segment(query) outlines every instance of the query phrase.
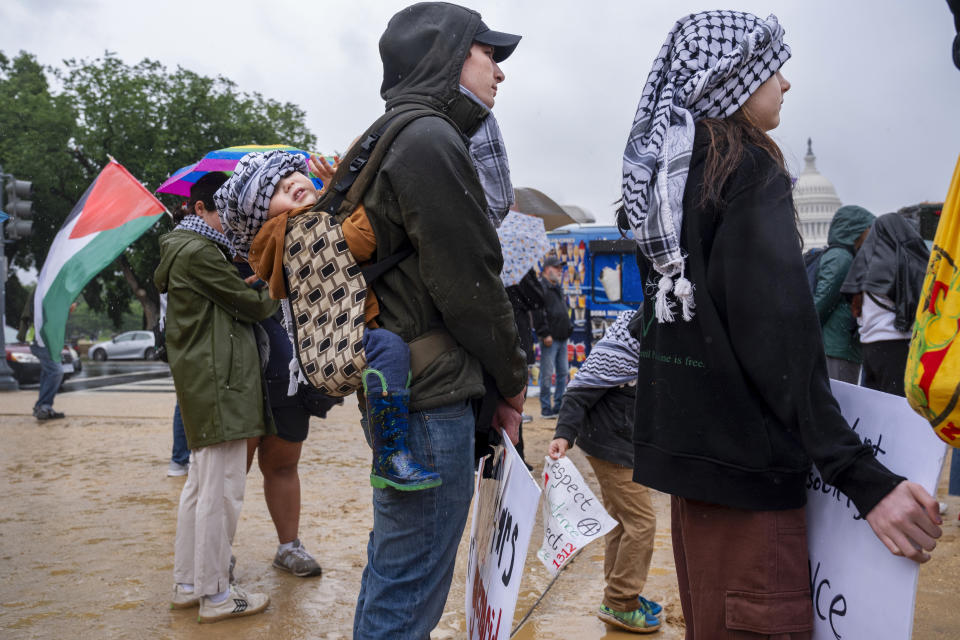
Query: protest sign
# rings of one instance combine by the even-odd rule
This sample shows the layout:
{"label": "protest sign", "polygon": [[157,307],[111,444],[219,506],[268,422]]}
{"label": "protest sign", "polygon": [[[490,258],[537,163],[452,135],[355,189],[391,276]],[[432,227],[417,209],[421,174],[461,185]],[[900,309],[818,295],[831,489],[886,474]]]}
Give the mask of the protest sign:
{"label": "protest sign", "polygon": [[476,479],[468,560],[465,605],[468,635],[471,640],[492,640],[509,638],[527,551],[536,516],[536,508],[541,492],[512,444],[506,439],[503,446],[496,447],[494,453],[481,460]]}
{"label": "protest sign", "polygon": [[544,472],[544,498],[543,507],[544,541],[536,555],[553,576],[567,563],[577,550],[615,528],[619,523],[609,516],[600,502],[596,498],[571,460],[565,456],[555,461],[546,456]]}
{"label": "protest sign", "polygon": [[[870,526],[844,494],[824,481],[814,466],[808,478],[808,539],[814,618],[814,640],[832,640],[868,638],[872,640],[908,640],[911,635],[919,565],[905,558],[893,556],[874,534]],[[833,392],[846,419],[865,443],[871,446],[880,462],[895,472],[921,485],[934,495],[946,450],[945,444],[938,439],[925,420],[912,411],[904,398],[831,380]]]}

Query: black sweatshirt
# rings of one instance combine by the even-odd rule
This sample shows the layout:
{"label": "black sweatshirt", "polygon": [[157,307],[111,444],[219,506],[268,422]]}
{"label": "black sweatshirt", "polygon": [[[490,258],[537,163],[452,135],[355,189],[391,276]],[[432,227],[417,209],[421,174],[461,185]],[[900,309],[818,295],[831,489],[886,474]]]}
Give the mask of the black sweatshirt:
{"label": "black sweatshirt", "polygon": [[541,284],[544,294],[544,301],[542,309],[534,312],[535,320],[535,330],[541,339],[549,335],[555,341],[567,340],[572,333],[572,324],[562,287],[551,282],[547,278],[541,277]]}
{"label": "black sweatshirt", "polygon": [[566,389],[553,438],[565,438],[571,446],[578,445],[587,454],[621,466],[633,467],[632,435],[634,418],[633,411],[635,396],[635,386],[627,385],[604,388],[593,388],[573,385]]}
{"label": "black sweatshirt", "polygon": [[[693,284],[696,307],[693,321],[656,322],[653,296],[646,298],[637,332],[641,345],[634,438],[635,481],[666,493],[736,508],[763,510],[798,508],[805,504],[807,479],[812,459],[827,482],[842,489],[864,515],[903,479],[884,468],[846,423],[830,390],[819,326],[802,260],[789,181],[766,152],[752,146],[725,186],[723,210],[698,205],[706,154],[706,132],[698,126],[683,202],[682,248],[688,253],[686,274]],[[658,277],[643,258],[639,265],[644,278]]]}

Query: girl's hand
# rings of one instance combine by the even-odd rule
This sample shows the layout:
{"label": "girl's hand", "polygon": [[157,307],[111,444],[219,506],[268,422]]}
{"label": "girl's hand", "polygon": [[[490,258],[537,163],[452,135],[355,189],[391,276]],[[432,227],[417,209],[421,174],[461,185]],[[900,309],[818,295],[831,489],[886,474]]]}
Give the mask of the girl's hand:
{"label": "girl's hand", "polygon": [[936,541],[942,534],[938,503],[921,485],[903,480],[866,515],[866,519],[876,535],[891,553],[922,563],[930,559],[929,553],[936,545]]}

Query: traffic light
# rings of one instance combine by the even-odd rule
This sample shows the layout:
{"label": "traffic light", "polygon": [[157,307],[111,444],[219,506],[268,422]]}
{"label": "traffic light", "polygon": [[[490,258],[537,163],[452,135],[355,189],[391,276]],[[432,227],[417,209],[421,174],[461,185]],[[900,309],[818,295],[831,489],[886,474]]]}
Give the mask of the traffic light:
{"label": "traffic light", "polygon": [[6,239],[12,241],[24,238],[31,235],[33,211],[33,203],[29,199],[32,195],[32,185],[31,181],[19,180],[11,176],[6,180],[5,191],[6,198],[2,208],[10,217],[4,225]]}

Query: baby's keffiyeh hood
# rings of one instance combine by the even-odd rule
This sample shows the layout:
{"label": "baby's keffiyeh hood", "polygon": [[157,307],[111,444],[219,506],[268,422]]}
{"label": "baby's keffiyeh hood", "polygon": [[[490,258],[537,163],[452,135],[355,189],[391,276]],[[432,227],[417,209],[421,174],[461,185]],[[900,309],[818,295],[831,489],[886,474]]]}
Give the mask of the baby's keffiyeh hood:
{"label": "baby's keffiyeh hood", "polygon": [[693,319],[693,285],[684,276],[684,258],[679,241],[683,214],[682,202],[694,138],[694,122],[704,118],[725,118],[736,112],[756,89],[777,72],[790,56],[790,47],[783,42],[783,29],[772,14],[764,21],[751,14],[731,11],[708,11],[690,15],[678,21],[668,36],[647,79],[624,154],[622,190],[623,205],[640,250],[661,276],[656,296],[655,311],[659,322],[673,322],[675,303],[667,298],[671,293],[680,301],[684,320]]}
{"label": "baby's keffiyeh hood", "polygon": [[252,152],[241,158],[233,173],[214,195],[214,200],[220,216],[224,232],[239,255],[246,259],[253,239],[266,221],[270,201],[280,180],[296,171],[309,175],[306,161],[303,156],[279,150],[274,150],[266,153]]}

